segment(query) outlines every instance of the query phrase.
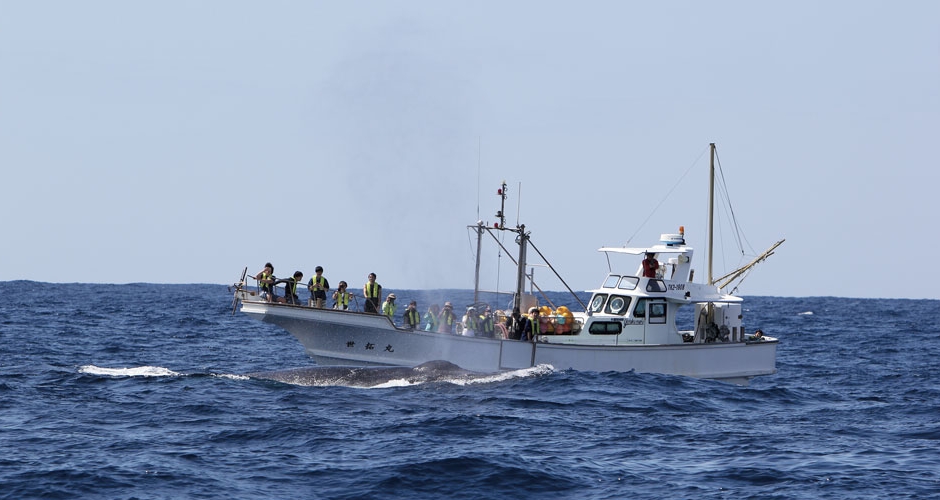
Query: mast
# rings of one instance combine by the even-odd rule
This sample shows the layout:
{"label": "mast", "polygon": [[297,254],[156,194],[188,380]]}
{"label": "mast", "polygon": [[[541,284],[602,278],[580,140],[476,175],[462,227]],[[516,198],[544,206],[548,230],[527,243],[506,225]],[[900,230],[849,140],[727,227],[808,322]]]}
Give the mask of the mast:
{"label": "mast", "polygon": [[523,224],[517,228],[518,233],[519,253],[517,264],[517,278],[516,291],[514,299],[514,308],[522,308],[522,298],[525,292],[525,284],[526,276],[525,272],[526,260],[526,255],[528,236],[525,231],[525,225]]}
{"label": "mast", "polygon": [[480,274],[481,256],[481,245],[482,241],[483,225],[482,221],[478,221],[475,230],[477,234],[477,244],[476,249],[475,270],[474,293],[474,304],[478,303]]}
{"label": "mast", "polygon": [[[477,235],[477,243],[475,265],[474,304],[479,303],[479,286],[481,259],[481,255],[482,235],[485,230],[490,231],[484,225],[482,220],[478,220],[474,229]],[[501,200],[500,210],[495,214],[499,221],[494,225],[494,229],[505,230],[505,203],[508,192],[506,182],[507,181],[503,180],[500,187],[497,191],[497,194]]]}
{"label": "mast", "polygon": [[707,275],[707,284],[711,285],[714,284],[713,275],[713,255],[714,237],[713,233],[714,189],[714,182],[715,172],[714,168],[715,152],[715,143],[710,143],[710,160],[709,183],[709,197],[708,220],[708,252]]}

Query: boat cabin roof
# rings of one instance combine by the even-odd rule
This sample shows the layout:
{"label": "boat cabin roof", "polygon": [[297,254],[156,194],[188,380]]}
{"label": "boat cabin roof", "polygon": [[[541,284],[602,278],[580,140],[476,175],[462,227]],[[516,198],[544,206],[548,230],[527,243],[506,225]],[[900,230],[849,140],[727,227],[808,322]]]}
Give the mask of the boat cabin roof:
{"label": "boat cabin roof", "polygon": [[689,253],[692,249],[684,245],[678,246],[655,245],[651,247],[601,247],[598,251],[603,252],[620,253],[634,255],[642,255],[646,253],[664,254],[668,253],[675,254]]}

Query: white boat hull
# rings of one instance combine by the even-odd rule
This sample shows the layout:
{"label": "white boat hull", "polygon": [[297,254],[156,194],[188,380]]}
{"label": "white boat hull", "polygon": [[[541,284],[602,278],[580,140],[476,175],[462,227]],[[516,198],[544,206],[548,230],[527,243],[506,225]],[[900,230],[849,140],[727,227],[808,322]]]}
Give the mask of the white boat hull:
{"label": "white boat hull", "polygon": [[433,360],[445,360],[471,371],[488,372],[526,368],[547,363],[555,368],[602,372],[608,371],[669,374],[744,383],[751,377],[775,373],[776,339],[768,338],[759,342],[695,343],[665,345],[593,346],[468,337],[441,333],[398,329],[384,316],[354,312],[283,305],[254,301],[242,301],[242,313],[283,328],[299,340],[309,355],[322,365],[364,365],[415,366]]}

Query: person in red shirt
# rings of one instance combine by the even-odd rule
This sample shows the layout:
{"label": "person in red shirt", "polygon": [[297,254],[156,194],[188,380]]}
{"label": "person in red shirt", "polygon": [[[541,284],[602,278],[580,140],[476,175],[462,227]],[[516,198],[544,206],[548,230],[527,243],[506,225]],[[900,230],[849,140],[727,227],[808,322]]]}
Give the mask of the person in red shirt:
{"label": "person in red shirt", "polygon": [[643,273],[643,277],[654,278],[656,277],[657,270],[659,269],[660,265],[652,252],[646,252],[646,258],[642,261]]}

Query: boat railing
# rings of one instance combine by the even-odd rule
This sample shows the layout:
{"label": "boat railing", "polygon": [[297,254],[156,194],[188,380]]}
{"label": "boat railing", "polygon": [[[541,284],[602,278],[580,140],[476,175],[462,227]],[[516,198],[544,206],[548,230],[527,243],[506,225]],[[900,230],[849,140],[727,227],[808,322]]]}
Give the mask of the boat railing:
{"label": "boat railing", "polygon": [[[274,306],[280,307],[307,308],[311,307],[304,302],[297,304],[286,303],[277,300],[286,296],[286,291],[282,285],[286,286],[286,283],[274,283],[271,288],[273,293],[270,301],[264,298],[260,280],[253,276],[244,276],[240,282],[234,285],[240,300],[252,302],[266,302]],[[583,329],[583,319],[575,318],[570,311],[565,311],[563,307],[561,312],[544,313],[540,315],[540,334],[559,335],[576,335]],[[489,305],[483,301],[472,305],[480,310]],[[408,331],[406,327],[395,325],[393,320],[388,319],[396,330]],[[342,310],[342,312],[365,313],[358,309],[358,299],[356,309]],[[253,287],[247,283],[249,278],[255,280]],[[501,323],[505,320],[505,314],[497,317]],[[350,293],[351,298],[359,298],[355,293]],[[302,282],[297,285],[302,286]]]}
{"label": "boat railing", "polygon": [[[265,301],[281,306],[306,307],[314,307],[307,301],[301,301],[301,303],[295,304],[281,302],[277,299],[286,297],[286,283],[282,282],[276,282],[271,286],[272,294],[269,300],[264,297],[261,285],[260,280],[253,276],[248,276],[239,283],[236,283],[236,290],[242,294],[242,300]],[[363,312],[359,303],[359,295],[353,292],[348,292],[350,297],[354,301],[349,304],[349,309],[336,309],[345,312]],[[247,283],[247,277],[256,281],[253,287]],[[297,284],[298,288],[306,288],[305,284],[298,282]],[[334,309],[329,306],[324,309]],[[280,287],[281,291],[277,292]]]}

